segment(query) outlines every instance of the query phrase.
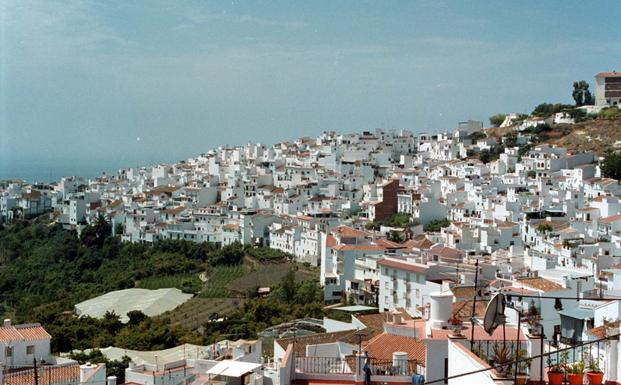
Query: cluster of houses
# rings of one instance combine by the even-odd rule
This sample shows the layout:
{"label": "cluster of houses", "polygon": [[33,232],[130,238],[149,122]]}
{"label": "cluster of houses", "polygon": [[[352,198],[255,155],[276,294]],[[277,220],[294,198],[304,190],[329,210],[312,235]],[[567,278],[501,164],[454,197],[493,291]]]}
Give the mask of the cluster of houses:
{"label": "cluster of houses", "polygon": [[[523,149],[531,140],[522,123],[515,125],[511,146],[503,138],[485,137],[482,122],[466,121],[450,132],[418,135],[408,131],[386,130],[348,134],[325,132],[317,138],[303,138],[273,145],[251,144],[219,148],[175,164],[127,169],[91,180],[71,176],[53,184],[6,182],[0,186],[0,223],[52,212],[65,228],[78,230],[102,217],[111,222],[114,232],[128,242],[150,243],[170,239],[268,247],[290,253],[296,261],[318,266],[326,303],[344,303],[352,314],[350,322],[323,319],[320,325],[325,332],[275,339],[273,361],[266,361],[261,354],[224,356],[215,364],[188,360],[132,366],[127,374],[135,383],[173,385],[190,382],[259,383],[278,385],[321,383],[413,383],[413,374],[432,379],[454,376],[448,383],[512,384],[482,356],[483,347],[501,340],[517,341],[532,357],[578,347],[583,361],[588,347],[588,359],[602,368],[609,383],[621,383],[618,336],[621,298],[621,187],[618,181],[602,177],[594,152],[571,153],[567,149],[544,144]],[[482,327],[488,300],[499,293],[507,298],[506,324],[489,335]],[[501,144],[506,145],[497,158],[485,163],[469,155]],[[541,360],[533,360],[523,369],[533,381],[546,380]],[[148,371],[142,383],[139,375],[132,377],[130,371]],[[408,218],[410,223],[395,226],[395,217]],[[0,359],[6,366],[9,350],[1,349]],[[468,371],[478,372],[470,377],[456,377]],[[258,346],[245,343],[248,354]],[[371,307],[379,309],[376,314],[363,313]],[[49,347],[40,356],[49,360]],[[0,339],[7,335],[0,327]],[[153,380],[158,372],[162,382]]]}

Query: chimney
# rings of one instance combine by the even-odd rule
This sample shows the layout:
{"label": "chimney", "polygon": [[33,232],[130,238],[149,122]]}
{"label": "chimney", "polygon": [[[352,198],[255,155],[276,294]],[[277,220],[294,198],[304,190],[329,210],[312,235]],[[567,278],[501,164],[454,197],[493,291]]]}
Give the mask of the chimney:
{"label": "chimney", "polygon": [[82,365],[80,365],[80,383],[82,383],[86,381],[92,373],[97,367],[97,365],[87,362],[86,364]]}
{"label": "chimney", "polygon": [[9,318],[5,319],[4,318],[3,326],[6,327],[11,327],[11,319],[7,319]]}
{"label": "chimney", "polygon": [[393,322],[395,325],[399,325],[403,323],[403,317],[401,312],[399,311],[394,311],[393,314]]}
{"label": "chimney", "polygon": [[452,309],[453,295],[451,291],[444,292],[436,292],[430,293],[430,321],[431,327],[442,328],[448,327],[449,321],[452,315]]}
{"label": "chimney", "polygon": [[117,383],[117,377],[115,376],[108,376],[107,379],[107,385],[116,385]]}

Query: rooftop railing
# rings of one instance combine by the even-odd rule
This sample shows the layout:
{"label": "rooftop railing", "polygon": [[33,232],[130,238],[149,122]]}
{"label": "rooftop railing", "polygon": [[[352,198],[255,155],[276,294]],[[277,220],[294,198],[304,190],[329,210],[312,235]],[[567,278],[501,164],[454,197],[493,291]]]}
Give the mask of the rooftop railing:
{"label": "rooftop railing", "polygon": [[410,376],[413,374],[422,372],[422,366],[419,361],[412,359],[386,359],[367,357],[350,356],[345,358],[335,357],[300,357],[296,358],[296,371],[301,373],[312,374],[356,374],[357,368],[360,368],[360,374],[367,368],[370,370],[371,375],[384,376]]}

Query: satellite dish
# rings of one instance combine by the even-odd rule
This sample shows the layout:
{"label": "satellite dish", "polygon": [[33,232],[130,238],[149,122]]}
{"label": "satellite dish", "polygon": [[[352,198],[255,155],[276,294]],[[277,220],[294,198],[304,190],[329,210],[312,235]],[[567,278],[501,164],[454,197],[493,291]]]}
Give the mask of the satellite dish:
{"label": "satellite dish", "polygon": [[505,297],[503,293],[498,293],[491,299],[486,308],[484,319],[483,328],[490,336],[498,326],[506,322],[506,318],[504,314],[505,308]]}

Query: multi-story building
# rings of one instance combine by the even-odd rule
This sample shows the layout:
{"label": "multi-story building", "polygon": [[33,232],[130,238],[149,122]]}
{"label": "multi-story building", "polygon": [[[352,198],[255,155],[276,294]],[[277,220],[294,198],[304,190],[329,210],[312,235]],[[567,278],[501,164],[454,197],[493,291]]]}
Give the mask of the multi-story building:
{"label": "multi-story building", "polygon": [[595,106],[615,106],[621,104],[621,72],[611,71],[613,72],[604,72],[598,73],[595,77],[596,84],[595,93]]}

